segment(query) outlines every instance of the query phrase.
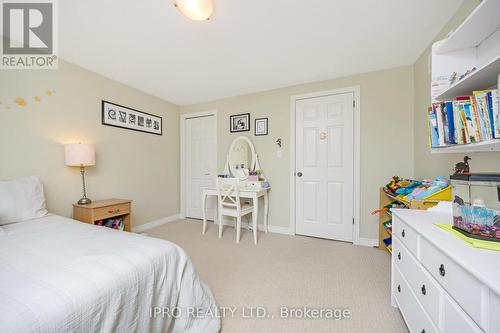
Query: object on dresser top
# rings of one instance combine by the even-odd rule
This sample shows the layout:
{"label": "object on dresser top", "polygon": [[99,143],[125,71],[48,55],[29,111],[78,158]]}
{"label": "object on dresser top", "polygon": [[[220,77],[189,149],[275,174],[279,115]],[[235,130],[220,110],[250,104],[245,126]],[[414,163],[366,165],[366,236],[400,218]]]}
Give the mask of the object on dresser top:
{"label": "object on dresser top", "polygon": [[450,176],[453,188],[453,228],[465,234],[466,236],[484,240],[500,242],[500,173],[475,173],[471,174],[456,174]]}
{"label": "object on dresser top", "polygon": [[493,242],[489,240],[485,240],[473,238],[468,236],[462,232],[459,231],[453,228],[453,226],[448,223],[442,222],[435,222],[434,225],[452,234],[476,248],[485,249],[489,250],[500,251],[500,242]]}
{"label": "object on dresser top", "polygon": [[472,159],[468,156],[464,156],[463,161],[464,162],[460,162],[456,163],[455,167],[452,171],[456,174],[466,174],[470,173],[470,168],[469,161]]}
{"label": "object on dresser top", "polygon": [[[99,221],[103,221],[102,224],[106,225],[118,230],[131,231],[131,200],[119,199],[110,199],[104,200],[96,201],[88,205],[83,205],[73,204],[73,218],[79,221],[95,225],[101,225]],[[118,224],[118,228],[113,227],[113,223],[117,224],[116,219],[121,219],[123,227]]]}

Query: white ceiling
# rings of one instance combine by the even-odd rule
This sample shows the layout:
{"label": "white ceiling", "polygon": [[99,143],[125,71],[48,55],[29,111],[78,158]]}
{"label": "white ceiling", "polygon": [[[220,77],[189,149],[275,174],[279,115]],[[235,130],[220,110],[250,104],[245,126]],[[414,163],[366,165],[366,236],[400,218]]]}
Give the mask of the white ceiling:
{"label": "white ceiling", "polygon": [[463,0],[222,0],[216,0],[216,13],[210,21],[199,22],[191,21],[180,14],[172,4],[174,0],[59,0],[59,49],[61,58],[113,79],[179,105],[185,105],[308,82],[323,80],[359,73],[412,64],[458,8]]}

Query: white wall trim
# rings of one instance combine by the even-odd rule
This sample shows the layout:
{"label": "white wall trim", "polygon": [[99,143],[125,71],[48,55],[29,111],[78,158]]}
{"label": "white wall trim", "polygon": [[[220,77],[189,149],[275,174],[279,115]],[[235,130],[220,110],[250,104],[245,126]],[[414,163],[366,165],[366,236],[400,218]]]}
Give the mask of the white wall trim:
{"label": "white wall trim", "polygon": [[359,238],[359,243],[356,245],[371,247],[378,247],[378,239],[366,238]]}
{"label": "white wall trim", "polygon": [[[268,225],[268,232],[271,233],[287,235],[294,235],[294,234],[289,227],[285,227],[279,226]],[[243,229],[250,230],[251,226],[248,222],[242,221],[241,226]],[[235,227],[235,222],[234,222],[226,220],[223,222],[225,226]],[[258,224],[258,231],[264,232],[266,227],[262,224]],[[211,224],[217,228],[218,228],[218,224],[213,223]]]}
{"label": "white wall trim", "polygon": [[200,112],[186,113],[180,115],[180,180],[181,184],[180,189],[180,217],[185,219],[186,209],[185,204],[186,186],[185,159],[185,123],[187,119],[193,118],[210,116],[214,116],[215,122],[215,135],[216,143],[214,149],[215,157],[216,165],[215,163],[214,178],[217,174],[218,158],[217,146],[218,148],[218,131],[217,110],[209,110]]}
{"label": "white wall trim", "polygon": [[152,221],[132,228],[132,232],[136,233],[140,233],[148,230],[165,224],[171,222],[181,219],[181,215],[180,214],[176,214],[167,217]]}
{"label": "white wall trim", "polygon": [[295,143],[296,121],[296,101],[303,99],[319,97],[345,93],[353,93],[355,102],[354,113],[354,136],[353,140],[354,154],[354,192],[353,204],[354,216],[353,239],[353,244],[360,245],[359,228],[360,230],[360,181],[361,173],[360,169],[361,157],[360,132],[361,131],[360,112],[361,108],[360,99],[360,85],[330,90],[297,95],[291,96],[290,103],[290,188],[290,226],[291,234],[296,234],[295,203],[295,174],[296,170],[295,163]]}

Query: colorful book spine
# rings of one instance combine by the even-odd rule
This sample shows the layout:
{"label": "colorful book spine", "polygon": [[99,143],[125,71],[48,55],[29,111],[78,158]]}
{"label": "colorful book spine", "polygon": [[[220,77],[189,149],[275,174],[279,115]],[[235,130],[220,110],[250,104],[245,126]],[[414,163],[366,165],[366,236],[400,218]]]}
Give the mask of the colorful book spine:
{"label": "colorful book spine", "polygon": [[474,95],[470,97],[470,112],[473,125],[475,131],[474,134],[475,142],[478,142],[483,141],[483,134],[482,130],[484,126],[481,115],[480,114],[480,109],[476,100],[475,95]]}
{"label": "colorful book spine", "polygon": [[428,111],[428,117],[429,127],[430,137],[431,147],[439,147],[439,138],[437,120],[436,114],[433,108],[431,106]]}
{"label": "colorful book spine", "polygon": [[464,102],[463,105],[465,113],[466,125],[469,137],[469,141],[467,142],[471,142],[473,143],[477,142],[476,135],[475,123],[473,114],[471,109],[471,105],[470,102]]}
{"label": "colorful book spine", "polygon": [[448,136],[449,140],[448,140],[450,144],[456,144],[456,138],[455,123],[453,107],[453,103],[449,101],[445,103],[445,110],[447,117],[448,129],[449,131]]}
{"label": "colorful book spine", "polygon": [[438,102],[434,102],[428,110],[427,116],[429,131],[429,142],[431,147],[436,147],[447,146],[453,144],[463,144],[481,142],[496,139],[500,139],[500,101],[498,88],[491,90],[473,91],[472,96],[463,96],[457,97],[454,101]]}
{"label": "colorful book spine", "polygon": [[493,129],[494,136],[495,138],[499,138],[500,140],[500,101],[499,90],[495,90],[491,91],[491,99],[493,124],[494,130]]}

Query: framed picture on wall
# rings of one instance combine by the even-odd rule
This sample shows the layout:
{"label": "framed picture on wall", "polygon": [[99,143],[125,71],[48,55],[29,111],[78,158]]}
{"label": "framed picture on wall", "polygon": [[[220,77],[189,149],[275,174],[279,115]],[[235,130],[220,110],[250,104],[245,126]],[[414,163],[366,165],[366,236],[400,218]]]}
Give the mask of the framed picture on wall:
{"label": "framed picture on wall", "polygon": [[158,135],[162,135],[162,117],[154,115],[130,108],[117,104],[102,100],[102,123],[103,125],[116,127],[148,133]]}
{"label": "framed picture on wall", "polygon": [[251,114],[248,113],[244,114],[230,115],[230,131],[231,133],[235,132],[239,132],[250,131],[250,115]]}
{"label": "framed picture on wall", "polygon": [[255,121],[255,136],[261,136],[268,135],[268,118],[256,118]]}

